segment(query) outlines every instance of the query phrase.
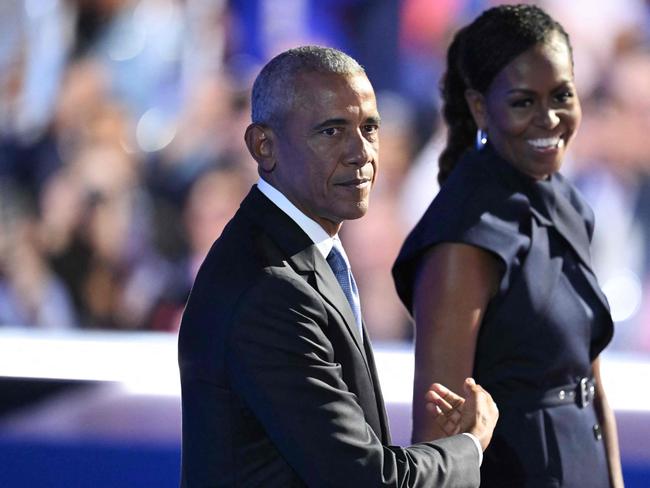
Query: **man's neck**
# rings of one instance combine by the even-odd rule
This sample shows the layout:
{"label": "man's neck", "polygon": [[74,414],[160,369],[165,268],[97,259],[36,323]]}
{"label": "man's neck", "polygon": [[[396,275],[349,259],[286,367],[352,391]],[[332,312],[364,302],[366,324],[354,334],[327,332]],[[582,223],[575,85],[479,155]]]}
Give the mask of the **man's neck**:
{"label": "man's neck", "polygon": [[[258,189],[299,226],[316,245],[325,258],[332,248],[332,235],[320,224],[308,216],[289,200],[289,198],[267,181],[260,177],[257,183]],[[335,228],[338,232],[340,225]],[[336,231],[333,236],[337,235]]]}

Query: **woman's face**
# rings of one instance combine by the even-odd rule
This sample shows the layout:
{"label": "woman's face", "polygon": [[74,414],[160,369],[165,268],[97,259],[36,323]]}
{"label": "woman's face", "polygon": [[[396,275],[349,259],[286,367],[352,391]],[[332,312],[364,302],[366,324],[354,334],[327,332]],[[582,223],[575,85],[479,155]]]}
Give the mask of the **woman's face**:
{"label": "woman's face", "polygon": [[556,32],[545,42],[534,46],[514,59],[497,75],[484,95],[467,96],[478,126],[487,131],[488,139],[498,153],[520,171],[536,179],[542,179],[559,170],[567,147],[575,134],[581,119],[581,109],[574,83],[571,53],[563,36]]}

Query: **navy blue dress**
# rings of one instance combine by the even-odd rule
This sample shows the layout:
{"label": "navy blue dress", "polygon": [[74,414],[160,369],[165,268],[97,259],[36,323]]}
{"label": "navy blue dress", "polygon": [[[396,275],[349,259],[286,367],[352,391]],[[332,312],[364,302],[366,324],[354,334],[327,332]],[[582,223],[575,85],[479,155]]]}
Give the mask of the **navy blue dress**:
{"label": "navy blue dress", "polygon": [[[423,255],[435,244],[446,242],[466,243],[488,251],[497,257],[502,268],[502,278],[498,293],[489,303],[478,336],[473,375],[493,396],[500,410],[500,416],[492,442],[486,451],[481,473],[483,487],[609,487],[606,455],[593,403],[565,400],[572,392],[558,393],[557,387],[576,384],[579,380],[592,375],[591,363],[611,339],[613,326],[607,303],[591,268],[589,246],[593,230],[593,212],[573,187],[559,173],[542,182],[528,177],[500,158],[489,145],[480,152],[471,151],[462,158],[423,217],[407,238],[393,268],[393,274],[399,296],[411,312],[415,277]],[[547,402],[557,394],[562,396],[563,402]]]}

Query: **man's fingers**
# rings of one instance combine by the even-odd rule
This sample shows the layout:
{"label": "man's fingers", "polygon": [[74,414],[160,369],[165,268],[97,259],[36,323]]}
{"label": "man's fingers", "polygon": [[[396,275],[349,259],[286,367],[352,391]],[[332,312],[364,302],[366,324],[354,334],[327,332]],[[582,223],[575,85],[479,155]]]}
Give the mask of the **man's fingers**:
{"label": "man's fingers", "polygon": [[497,407],[489,393],[479,385],[471,378],[467,378],[464,385],[467,401],[464,407],[463,417],[460,423],[460,431],[473,433],[479,440],[484,450],[490,442],[494,428],[499,416]]}
{"label": "man's fingers", "polygon": [[450,436],[458,433],[460,428],[461,414],[456,410],[451,410],[445,413],[442,410],[442,409],[433,402],[427,402],[425,406],[428,412],[430,412],[434,418],[437,425],[447,436]]}
{"label": "man's fingers", "polygon": [[493,405],[496,410],[497,407],[493,400],[491,396],[481,385],[477,384],[473,378],[466,378],[464,385],[464,389],[468,396],[468,397],[473,394],[482,394],[486,396]]}
{"label": "man's fingers", "polygon": [[464,402],[464,398],[456,394],[444,386],[438,383],[434,383],[429,390],[434,392],[448,404],[452,409],[456,409],[461,407]]}
{"label": "man's fingers", "polygon": [[433,390],[429,390],[425,396],[425,400],[429,403],[435,404],[443,415],[447,415],[454,411],[454,407],[444,398],[437,393],[437,392]]}
{"label": "man's fingers", "polygon": [[[436,419],[436,423],[448,433],[456,430],[461,418],[461,414],[458,407],[462,406],[462,402],[456,402],[456,406],[451,404],[434,390],[430,390],[426,396],[426,408],[433,414]],[[446,398],[450,398],[448,394]],[[455,400],[451,398],[453,402]]]}

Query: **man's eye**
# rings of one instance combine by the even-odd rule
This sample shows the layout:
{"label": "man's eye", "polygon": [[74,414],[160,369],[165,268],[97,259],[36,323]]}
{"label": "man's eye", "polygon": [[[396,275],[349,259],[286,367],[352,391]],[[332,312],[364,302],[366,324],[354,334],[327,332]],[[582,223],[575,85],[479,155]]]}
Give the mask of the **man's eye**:
{"label": "man's eye", "polygon": [[369,124],[364,126],[364,131],[369,134],[373,134],[378,132],[380,126],[376,125]]}
{"label": "man's eye", "polygon": [[332,128],[328,128],[321,130],[321,133],[328,136],[334,136],[340,133],[341,131],[340,129],[335,127],[330,127]]}

